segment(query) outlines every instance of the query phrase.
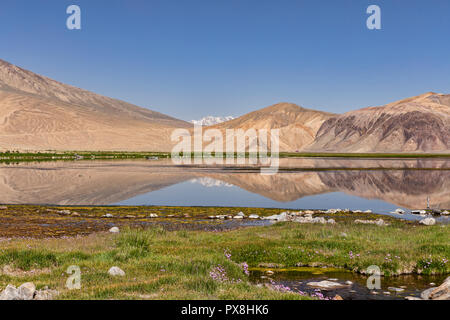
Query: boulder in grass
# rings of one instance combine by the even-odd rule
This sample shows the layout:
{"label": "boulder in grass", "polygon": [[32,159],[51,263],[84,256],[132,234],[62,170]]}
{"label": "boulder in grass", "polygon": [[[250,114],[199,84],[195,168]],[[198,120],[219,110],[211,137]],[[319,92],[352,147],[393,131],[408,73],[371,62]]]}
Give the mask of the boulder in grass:
{"label": "boulder in grass", "polygon": [[426,218],[420,221],[421,224],[429,226],[435,225],[436,221],[435,219],[430,217],[431,218]]}
{"label": "boulder in grass", "polygon": [[23,284],[17,289],[20,301],[21,300],[33,300],[36,291],[36,287],[33,282],[28,282]]}
{"label": "boulder in grass", "polygon": [[120,229],[117,227],[111,227],[113,228],[109,229],[109,232],[112,233],[120,233]]}
{"label": "boulder in grass", "polygon": [[109,269],[108,274],[112,276],[121,276],[121,277],[125,276],[125,272],[120,268],[116,266],[114,266]]}

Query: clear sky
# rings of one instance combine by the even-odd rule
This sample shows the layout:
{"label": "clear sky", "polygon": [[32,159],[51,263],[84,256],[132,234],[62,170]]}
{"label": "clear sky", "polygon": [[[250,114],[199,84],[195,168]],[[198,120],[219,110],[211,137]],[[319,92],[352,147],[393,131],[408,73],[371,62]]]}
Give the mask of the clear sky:
{"label": "clear sky", "polygon": [[[279,102],[293,102],[306,107],[339,113],[372,105],[378,105],[429,91],[450,93],[450,0],[419,1],[415,0],[332,0],[328,1],[308,0],[73,0],[0,0],[0,58],[35,72],[78,87],[123,100],[186,120],[196,119],[208,115],[240,115]],[[82,12],[82,29],[69,31],[66,27],[66,8],[71,4],[80,5]],[[372,4],[379,5],[382,11],[382,30],[368,30],[366,8]]]}

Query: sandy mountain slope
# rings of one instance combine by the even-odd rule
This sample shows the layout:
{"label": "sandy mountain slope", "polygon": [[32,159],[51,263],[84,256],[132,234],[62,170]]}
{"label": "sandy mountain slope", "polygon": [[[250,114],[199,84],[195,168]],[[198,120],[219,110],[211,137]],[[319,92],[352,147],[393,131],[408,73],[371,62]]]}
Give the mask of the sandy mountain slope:
{"label": "sandy mountain slope", "polygon": [[450,152],[450,95],[445,95],[433,93],[427,93],[422,95],[395,102],[381,107],[371,107],[349,112],[331,118],[324,122],[318,132],[314,143],[304,149],[305,151],[358,152]]}
{"label": "sandy mountain slope", "polygon": [[[242,130],[254,129],[258,130],[265,129],[279,129],[280,145],[280,151],[288,151],[293,152],[302,148],[308,145],[313,141],[316,134],[323,122],[335,115],[334,114],[302,108],[294,104],[288,103],[280,103],[247,114],[238,118],[207,128],[215,128],[225,132],[226,129],[244,129]],[[270,146],[270,137],[268,143]]]}
{"label": "sandy mountain slope", "polygon": [[174,128],[187,128],[192,126],[188,123],[165,115],[118,100],[106,97],[49,79],[0,60],[0,150],[10,149],[15,150],[92,150],[171,151],[170,135]]}

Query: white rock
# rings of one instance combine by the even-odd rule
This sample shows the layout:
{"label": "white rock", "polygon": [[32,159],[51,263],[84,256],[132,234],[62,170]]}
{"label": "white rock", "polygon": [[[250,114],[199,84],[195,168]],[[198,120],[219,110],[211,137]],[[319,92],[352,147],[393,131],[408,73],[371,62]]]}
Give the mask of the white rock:
{"label": "white rock", "polygon": [[450,212],[446,210],[442,212],[441,211],[441,215],[450,215]]}
{"label": "white rock", "polygon": [[381,219],[373,220],[362,220],[358,219],[354,221],[354,223],[359,224],[375,224],[379,226],[384,226],[388,225],[384,220],[380,218]]}
{"label": "white rock", "polygon": [[7,285],[7,286],[4,291],[0,294],[0,300],[19,300],[19,294],[18,290],[15,286],[11,285]]}
{"label": "white rock", "polygon": [[450,300],[450,277],[446,277],[448,278],[443,282],[443,284],[438,287],[433,289],[429,294],[429,298],[433,300]]}
{"label": "white rock", "polygon": [[236,214],[236,216],[240,216],[244,218],[245,216],[246,215],[242,212],[238,212],[240,213]]}
{"label": "white rock", "polygon": [[245,217],[237,215],[232,218],[234,219],[242,219]]}
{"label": "white rock", "polygon": [[125,276],[125,272],[123,270],[116,266],[114,266],[109,269],[108,274],[112,276]]}
{"label": "white rock", "polygon": [[428,226],[435,225],[436,221],[435,219],[430,217],[431,218],[426,218],[420,221],[420,223]]}
{"label": "white rock", "polygon": [[159,215],[153,213],[149,215],[149,218],[157,218],[158,216]]}
{"label": "white rock", "polygon": [[109,229],[109,232],[112,233],[119,233],[120,231],[121,230],[117,227],[111,227],[113,228]]}
{"label": "white rock", "polygon": [[28,282],[23,284],[17,289],[18,291],[20,301],[21,300],[33,300],[34,295],[36,290],[34,283],[30,282]]}
{"label": "white rock", "polygon": [[415,297],[412,296],[408,296],[404,298],[407,300],[412,300],[410,301],[418,300],[422,300],[422,299]]}
{"label": "white rock", "polygon": [[53,300],[59,293],[57,290],[45,289],[41,290],[37,290],[35,294],[34,300]]}
{"label": "white rock", "polygon": [[326,290],[330,290],[347,287],[347,285],[332,281],[326,280],[318,282],[310,282],[306,284],[309,286],[315,288]]}
{"label": "white rock", "polygon": [[327,222],[329,224],[336,224],[336,221],[333,219],[328,219]]}
{"label": "white rock", "polygon": [[389,292],[390,291],[397,292],[402,292],[405,290],[402,288],[392,287],[388,287]]}
{"label": "white rock", "polygon": [[253,214],[249,216],[249,219],[259,219],[260,218],[259,215]]}
{"label": "white rock", "polygon": [[372,213],[372,210],[366,210],[365,213]]}
{"label": "white rock", "polygon": [[105,214],[103,217],[109,218],[113,218],[113,215],[108,213],[109,214]]}
{"label": "white rock", "polygon": [[312,219],[312,223],[316,223],[325,224],[327,223],[327,220],[323,217],[317,217]]}

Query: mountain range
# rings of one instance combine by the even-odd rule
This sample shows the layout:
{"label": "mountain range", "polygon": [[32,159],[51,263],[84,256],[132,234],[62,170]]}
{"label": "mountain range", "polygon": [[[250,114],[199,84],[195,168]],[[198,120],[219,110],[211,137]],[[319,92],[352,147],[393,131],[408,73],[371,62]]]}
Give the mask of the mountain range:
{"label": "mountain range", "polygon": [[[194,124],[119,100],[106,97],[47,78],[0,60],[0,150],[41,151],[45,150],[74,151],[170,151],[176,142],[171,142],[171,133],[177,128],[192,130]],[[337,152],[450,152],[450,96],[431,92],[382,106],[365,108],[340,115],[303,108],[291,103],[279,103],[247,114],[235,119],[215,117],[207,117],[196,123],[224,131],[228,129],[280,129],[280,151]]]}

